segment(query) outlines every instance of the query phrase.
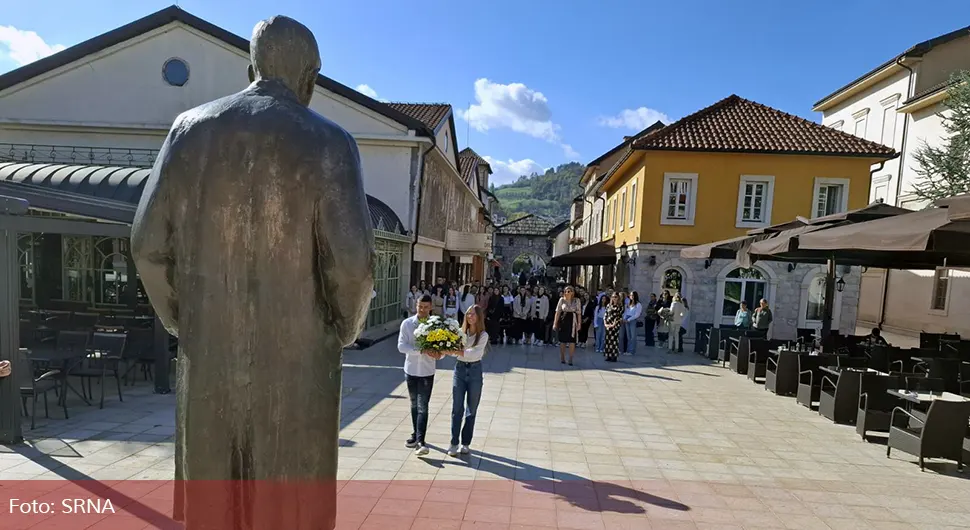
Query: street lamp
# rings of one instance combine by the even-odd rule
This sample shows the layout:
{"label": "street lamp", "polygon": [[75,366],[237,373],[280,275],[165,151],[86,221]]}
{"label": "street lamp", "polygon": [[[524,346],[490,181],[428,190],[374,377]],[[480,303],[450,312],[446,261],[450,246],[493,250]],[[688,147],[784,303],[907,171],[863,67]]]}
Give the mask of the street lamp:
{"label": "street lamp", "polygon": [[627,243],[623,243],[620,248],[620,253],[621,261],[625,264],[631,265],[635,265],[636,261],[635,257],[631,257],[629,254]]}
{"label": "street lamp", "polygon": [[846,285],[846,283],[844,279],[844,277],[841,277],[837,280],[836,285],[836,289],[839,293],[843,292]]}

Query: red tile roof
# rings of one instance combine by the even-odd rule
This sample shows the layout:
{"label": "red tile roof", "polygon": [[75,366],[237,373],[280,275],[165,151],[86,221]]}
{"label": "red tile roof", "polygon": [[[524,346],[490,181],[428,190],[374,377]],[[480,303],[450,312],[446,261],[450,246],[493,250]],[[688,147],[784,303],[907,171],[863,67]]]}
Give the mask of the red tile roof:
{"label": "red tile roof", "polygon": [[896,154],[892,148],[860,138],[737,96],[732,95],[635,142],[631,146],[638,150],[662,150],[741,153],[794,154],[891,158]]}
{"label": "red tile roof", "polygon": [[450,104],[442,103],[387,103],[391,108],[422,123],[431,130],[436,130],[443,120],[450,114],[452,109]]}
{"label": "red tile roof", "polygon": [[476,179],[476,169],[478,165],[484,165],[491,173],[491,169],[487,161],[471,149],[466,147],[459,154],[459,167],[461,178],[473,188],[478,185]]}

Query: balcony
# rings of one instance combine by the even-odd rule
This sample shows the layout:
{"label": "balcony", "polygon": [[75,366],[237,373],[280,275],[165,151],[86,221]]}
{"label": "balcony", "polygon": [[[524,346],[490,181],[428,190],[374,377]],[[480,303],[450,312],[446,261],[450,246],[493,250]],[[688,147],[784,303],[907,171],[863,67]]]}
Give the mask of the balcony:
{"label": "balcony", "polygon": [[159,151],[152,149],[118,148],[83,146],[61,146],[49,145],[0,143],[0,162],[41,163],[48,163],[74,165],[90,165],[113,166],[151,167]]}
{"label": "balcony", "polygon": [[445,244],[448,251],[452,252],[465,253],[486,254],[492,250],[492,234],[481,232],[461,232],[453,230],[447,230]]}

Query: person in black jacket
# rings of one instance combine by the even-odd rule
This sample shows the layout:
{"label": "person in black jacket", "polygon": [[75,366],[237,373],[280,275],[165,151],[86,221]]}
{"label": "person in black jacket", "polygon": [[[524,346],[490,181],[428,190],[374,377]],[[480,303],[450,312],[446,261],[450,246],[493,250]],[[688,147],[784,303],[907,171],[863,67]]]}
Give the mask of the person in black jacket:
{"label": "person in black jacket", "polygon": [[581,320],[581,326],[579,332],[578,342],[580,347],[585,348],[587,342],[589,337],[589,331],[591,328],[595,314],[596,308],[595,299],[591,299],[588,293],[584,292],[580,295],[583,303],[583,308]]}
{"label": "person in black jacket", "polygon": [[489,337],[491,344],[498,344],[501,340],[502,335],[501,330],[501,320],[504,314],[505,310],[503,299],[497,287],[491,289],[491,295],[488,300],[488,306],[486,309],[486,331]]}

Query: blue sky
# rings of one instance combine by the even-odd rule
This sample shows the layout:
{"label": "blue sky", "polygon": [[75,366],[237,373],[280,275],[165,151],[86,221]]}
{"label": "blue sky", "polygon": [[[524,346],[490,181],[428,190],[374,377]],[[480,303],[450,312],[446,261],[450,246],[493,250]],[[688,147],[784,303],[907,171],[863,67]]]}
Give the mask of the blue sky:
{"label": "blue sky", "polygon": [[[290,15],[314,30],[321,48],[324,74],[387,101],[450,102],[461,117],[456,122],[460,147],[469,145],[492,161],[498,183],[510,181],[517,173],[538,170],[573,160],[588,162],[658,116],[672,121],[734,93],[814,120],[820,118],[810,110],[813,102],[918,42],[970,24],[970,0],[823,0],[801,1],[755,0],[683,0],[676,2],[613,0],[596,2],[531,0],[474,2],[465,0],[275,1],[180,0],[181,8],[247,38],[257,20],[276,14]],[[0,0],[0,73],[32,58],[82,41],[170,5],[167,1],[85,0]]]}

